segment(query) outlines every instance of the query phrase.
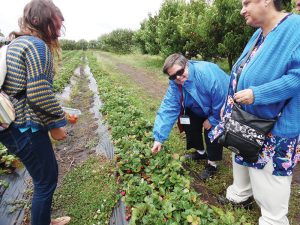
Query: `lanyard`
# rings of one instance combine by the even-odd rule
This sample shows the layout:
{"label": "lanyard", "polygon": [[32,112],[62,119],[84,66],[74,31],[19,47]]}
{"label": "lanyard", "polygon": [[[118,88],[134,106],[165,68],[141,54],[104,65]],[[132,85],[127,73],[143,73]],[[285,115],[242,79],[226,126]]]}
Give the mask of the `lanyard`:
{"label": "lanyard", "polygon": [[183,85],[179,85],[179,89],[181,94],[180,99],[181,110],[180,115],[185,115],[186,111],[185,109],[185,105],[186,95],[184,90],[182,86]]}

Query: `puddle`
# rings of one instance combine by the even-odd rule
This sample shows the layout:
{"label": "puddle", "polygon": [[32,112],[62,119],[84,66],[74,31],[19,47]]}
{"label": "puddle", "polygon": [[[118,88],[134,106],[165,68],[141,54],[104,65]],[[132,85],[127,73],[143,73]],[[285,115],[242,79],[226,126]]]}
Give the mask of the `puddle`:
{"label": "puddle", "polygon": [[93,106],[90,110],[95,116],[95,118],[101,120],[102,118],[102,116],[99,110],[100,109],[102,105],[102,101],[100,99],[98,90],[98,86],[96,81],[88,66],[85,66],[84,70],[84,74],[88,76],[89,82],[89,86],[90,90],[94,93],[93,100]]}
{"label": "puddle", "polygon": [[67,102],[71,100],[71,96],[72,88],[77,82],[77,77],[79,77],[81,73],[81,68],[79,67],[75,69],[74,74],[71,78],[70,80],[70,84],[65,87],[62,93],[58,93],[56,96],[56,98],[60,101],[62,105]]}
{"label": "puddle", "polygon": [[[98,87],[97,83],[93,75],[90,70],[89,66],[82,67],[75,68],[74,75],[71,77],[70,84],[65,87],[62,93],[61,93],[56,96],[59,100],[63,107],[68,101],[72,101],[71,96],[73,86],[77,84],[77,77],[84,75],[88,77],[90,90],[93,92],[93,103],[90,109],[90,112],[93,113],[95,120],[98,125],[98,129],[96,131],[99,137],[99,141],[96,147],[96,152],[99,154],[103,154],[109,159],[113,159],[114,149],[112,144],[110,138],[107,125],[103,121],[103,117],[99,110],[103,104],[99,96]],[[85,62],[87,60],[81,59]]]}
{"label": "puddle", "polygon": [[102,106],[103,104],[99,96],[98,87],[97,83],[95,79],[88,66],[85,66],[84,70],[84,74],[88,77],[89,81],[89,86],[90,90],[94,93],[93,101],[93,105],[90,110],[94,115],[95,118],[98,125],[97,133],[99,136],[99,141],[96,147],[96,152],[101,154],[101,153],[105,155],[108,159],[113,159],[114,153],[114,148],[111,142],[110,137],[107,126],[103,121],[103,117],[99,110]]}

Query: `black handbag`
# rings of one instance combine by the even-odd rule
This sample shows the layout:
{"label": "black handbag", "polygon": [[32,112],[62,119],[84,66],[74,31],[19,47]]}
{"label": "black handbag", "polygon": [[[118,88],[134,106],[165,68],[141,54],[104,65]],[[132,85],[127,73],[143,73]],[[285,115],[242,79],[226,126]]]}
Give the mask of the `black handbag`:
{"label": "black handbag", "polygon": [[224,132],[222,136],[217,140],[220,144],[232,151],[238,155],[242,156],[246,162],[257,162],[259,154],[259,152],[262,147],[267,134],[271,131],[276,121],[275,119],[263,119],[249,113],[240,108],[238,104],[234,103],[232,111],[231,117],[226,120],[224,124]]}
{"label": "black handbag", "polygon": [[[244,161],[249,162],[258,162],[259,152],[263,146],[266,136],[272,129],[279,115],[274,119],[263,119],[244,111],[238,103],[234,102],[232,110],[231,117],[226,119],[224,123],[224,131],[223,135],[219,137],[218,142],[225,147],[237,154],[243,157]],[[258,40],[257,38],[256,42],[243,61],[239,67],[237,71],[237,76],[236,89],[237,87],[238,81],[244,65],[248,59]]]}

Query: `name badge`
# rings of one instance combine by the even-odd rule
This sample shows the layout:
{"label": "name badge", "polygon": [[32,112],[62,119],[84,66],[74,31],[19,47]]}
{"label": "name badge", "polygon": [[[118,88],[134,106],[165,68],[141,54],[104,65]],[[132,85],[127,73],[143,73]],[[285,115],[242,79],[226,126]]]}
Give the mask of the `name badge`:
{"label": "name badge", "polygon": [[189,125],[190,123],[190,118],[188,116],[182,115],[184,116],[180,116],[179,121],[180,119],[180,124],[185,125]]}

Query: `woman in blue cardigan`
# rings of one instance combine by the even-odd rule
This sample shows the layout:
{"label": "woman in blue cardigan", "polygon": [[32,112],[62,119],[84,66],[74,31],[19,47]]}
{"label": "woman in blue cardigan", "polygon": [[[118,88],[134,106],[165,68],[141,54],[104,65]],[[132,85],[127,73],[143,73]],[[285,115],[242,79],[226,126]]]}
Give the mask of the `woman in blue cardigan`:
{"label": "woman in blue cardigan", "polygon": [[[188,61],[183,55],[177,54],[171,54],[165,61],[163,72],[167,74],[170,80],[168,89],[159,109],[156,117],[153,131],[155,140],[152,150],[153,153],[160,151],[162,144],[168,137],[174,125],[178,118],[186,134],[187,142],[187,149],[193,148],[198,151],[185,156],[192,159],[209,159],[205,169],[199,177],[204,180],[214,175],[217,169],[216,161],[222,160],[222,146],[216,142],[211,143],[208,137],[208,133],[212,127],[216,126],[220,120],[220,110],[225,101],[227,90],[229,83],[229,76],[225,73],[215,64],[203,61]],[[203,143],[202,132],[204,127],[204,137],[207,149],[207,153],[205,152]]]}
{"label": "woman in blue cardigan", "polygon": [[[244,161],[242,157],[233,154],[233,184],[227,188],[226,199],[233,204],[249,202],[250,198],[254,197],[261,210],[260,225],[270,224],[275,225],[282,225],[289,224],[287,217],[293,170],[299,158],[300,150],[299,140],[300,128],[300,31],[300,16],[287,13],[281,10],[282,0],[242,0],[242,6],[241,14],[245,19],[247,24],[258,28],[246,46],[243,52],[232,69],[230,86],[223,117],[230,117],[233,101],[240,103],[246,111],[259,117],[267,119],[274,118],[281,113],[271,132],[267,137],[262,148],[257,163],[249,163]],[[233,90],[236,84],[236,74],[244,58],[254,45],[253,49],[242,70],[235,95]],[[221,123],[213,132],[215,139],[223,132],[223,127]]]}

